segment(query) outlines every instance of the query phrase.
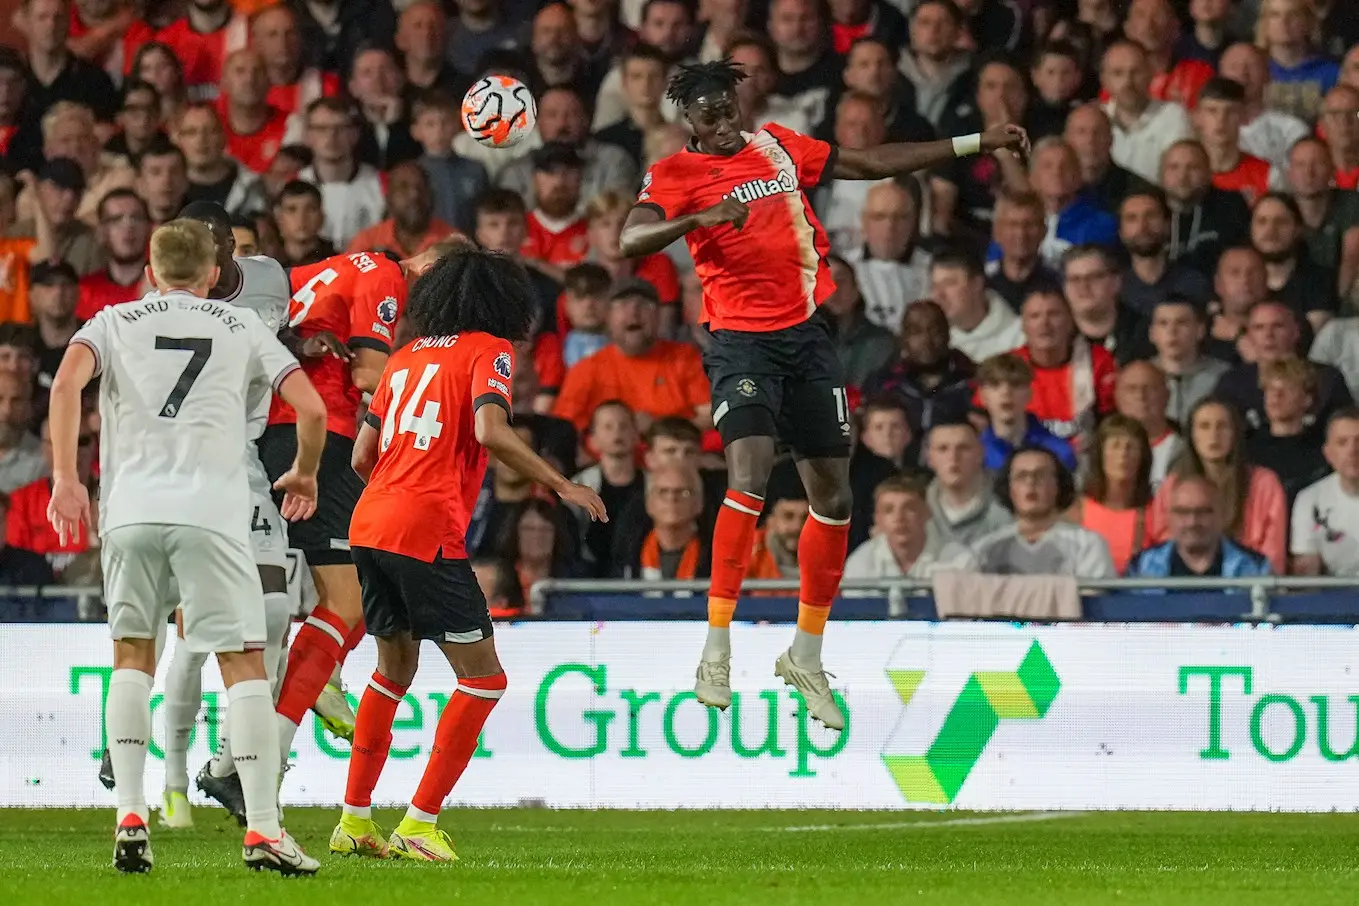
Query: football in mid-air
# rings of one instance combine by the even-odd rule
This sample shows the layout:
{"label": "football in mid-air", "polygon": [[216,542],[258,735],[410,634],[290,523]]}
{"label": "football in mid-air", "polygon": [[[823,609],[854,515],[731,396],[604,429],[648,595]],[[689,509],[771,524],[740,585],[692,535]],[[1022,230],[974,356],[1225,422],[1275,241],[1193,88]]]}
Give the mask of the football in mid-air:
{"label": "football in mid-air", "polygon": [[495,148],[508,148],[517,145],[531,133],[536,123],[536,103],[528,87],[514,77],[503,75],[491,75],[478,80],[469,90],[462,101],[462,121],[465,129],[479,144]]}

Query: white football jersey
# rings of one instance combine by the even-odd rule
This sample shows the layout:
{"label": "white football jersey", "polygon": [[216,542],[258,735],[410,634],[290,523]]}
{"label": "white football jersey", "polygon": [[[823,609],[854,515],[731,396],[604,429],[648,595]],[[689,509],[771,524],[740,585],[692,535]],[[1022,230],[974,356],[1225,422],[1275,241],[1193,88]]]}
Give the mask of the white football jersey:
{"label": "white football jersey", "polygon": [[100,411],[102,421],[100,534],[124,525],[152,523],[196,526],[247,540],[250,502],[243,449],[247,446],[246,399],[252,385],[261,380],[274,388],[299,365],[259,317],[246,316],[233,305],[172,291],[105,308],[78,331],[70,342],[86,344],[96,355],[96,375],[101,376]]}

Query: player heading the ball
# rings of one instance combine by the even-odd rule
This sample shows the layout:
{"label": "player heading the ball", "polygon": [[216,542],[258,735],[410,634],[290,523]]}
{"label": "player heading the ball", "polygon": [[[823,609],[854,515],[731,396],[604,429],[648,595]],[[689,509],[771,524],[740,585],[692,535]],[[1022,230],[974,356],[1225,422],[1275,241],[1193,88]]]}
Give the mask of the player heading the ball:
{"label": "player heading the ball", "polygon": [[697,671],[696,696],[707,705],[723,709],[731,705],[729,629],[752,551],[753,540],[778,440],[792,447],[811,510],[798,544],[800,582],[798,626],[791,648],[777,659],[774,673],[803,694],[811,715],[839,731],[845,721],[821,664],[821,639],[845,564],[851,507],[848,464],[850,425],[844,374],[827,326],[817,308],[835,290],[825,258],[831,247],[805,193],[834,179],[884,179],[935,166],[954,158],[985,152],[1027,153],[1025,130],[1013,124],[940,142],[887,144],[864,150],[839,148],[771,123],[747,133],[735,88],[746,76],[741,66],[726,60],[679,66],[666,92],[682,109],[695,134],[688,146],[651,166],[623,229],[619,245],[629,258],[652,254],[684,237],[703,288],[699,322],[710,335],[705,360],[712,386],[713,418],[723,440],[730,482],[714,531],[708,634]]}

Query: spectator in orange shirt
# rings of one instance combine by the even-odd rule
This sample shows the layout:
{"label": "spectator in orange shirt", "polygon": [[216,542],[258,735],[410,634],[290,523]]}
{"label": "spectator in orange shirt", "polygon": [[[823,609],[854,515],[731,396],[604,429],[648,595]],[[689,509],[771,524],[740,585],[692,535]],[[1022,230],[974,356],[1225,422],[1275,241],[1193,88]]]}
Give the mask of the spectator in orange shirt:
{"label": "spectator in orange shirt", "polygon": [[538,322],[538,330],[550,329],[556,324],[561,275],[555,278],[544,272],[556,269],[537,261],[525,258],[524,251],[527,246],[527,214],[524,201],[514,190],[492,186],[480,194],[475,201],[475,215],[474,238],[482,248],[517,258],[528,267],[528,276],[541,305],[542,320]]}
{"label": "spectator in orange shirt", "polygon": [[456,231],[451,225],[433,216],[433,201],[431,184],[425,172],[416,161],[408,161],[392,168],[387,175],[387,198],[388,218],[358,233],[348,246],[349,252],[387,249],[396,252],[403,258],[410,258],[430,248]]}
{"label": "spectator in orange shirt", "polygon": [[1174,50],[1180,35],[1180,21],[1168,0],[1133,0],[1124,24],[1124,36],[1145,48],[1153,76],[1150,94],[1158,100],[1177,102],[1192,110],[1198,102],[1200,89],[1215,75],[1214,67],[1200,60],[1188,59],[1175,61]]}
{"label": "spectator in orange shirt", "polygon": [[17,187],[14,177],[0,169],[0,321],[13,321],[26,322],[29,318],[29,278],[30,256],[36,245],[36,239],[25,237],[13,238],[8,235],[15,222]]}
{"label": "spectator in orange shirt", "polygon": [[648,580],[686,580],[706,578],[710,575],[712,551],[699,532],[699,516],[703,508],[703,487],[698,471],[691,466],[668,465],[648,473],[645,492],[645,507],[652,524],[641,545],[637,562],[629,564],[615,564],[615,569],[625,577],[633,576]]}
{"label": "spectator in orange shirt", "polygon": [[[55,583],[56,579],[47,560],[40,555],[12,544],[7,541],[0,542],[0,584],[8,586],[43,586]],[[44,608],[47,604],[41,600],[17,599],[5,600],[5,619],[11,619],[31,608]],[[5,527],[10,517],[11,503],[8,495],[0,493],[0,527]]]}
{"label": "spectator in orange shirt", "polygon": [[185,14],[157,33],[156,38],[170,47],[182,65],[186,84],[193,100],[209,100],[216,98],[227,68],[229,55],[247,46],[249,35],[247,17],[234,11],[228,0],[194,0],[186,5]]}
{"label": "spectator in orange shirt", "polygon": [[1199,104],[1192,114],[1191,119],[1209,159],[1214,187],[1224,190],[1241,192],[1248,205],[1269,190],[1272,182],[1278,180],[1267,161],[1242,151],[1240,147],[1240,132],[1245,100],[1245,89],[1240,83],[1224,78],[1214,78],[1205,84],[1200,94]]}
{"label": "spectator in orange shirt", "polygon": [[296,15],[287,4],[278,3],[255,12],[250,21],[250,45],[259,52],[265,65],[269,84],[267,100],[270,105],[290,115],[304,111],[312,101],[324,96],[332,96],[339,93],[341,85],[337,75],[306,65]]}
{"label": "spectator in orange shirt", "polygon": [[[47,511],[51,498],[52,480],[43,476],[10,492],[10,506],[5,528],[5,544],[31,551],[44,557],[58,577],[74,558],[90,548],[89,537],[96,529],[92,526],[89,533],[83,525],[74,537],[63,542],[48,520]],[[77,453],[77,477],[88,488],[92,498],[96,495],[97,481],[93,474],[96,447],[94,434],[82,430]],[[42,454],[50,472],[52,455],[52,447],[48,424],[45,418],[41,427]]]}
{"label": "spectator in orange shirt", "polygon": [[652,286],[635,278],[616,287],[610,295],[608,322],[611,344],[569,369],[554,408],[554,414],[572,422],[579,431],[585,429],[595,408],[605,400],[620,399],[632,408],[643,433],[653,420],[671,415],[691,419],[702,429],[712,428],[711,397],[698,350],[693,346],[657,338],[659,302]]}
{"label": "spectator in orange shirt", "polygon": [[797,579],[799,575],[797,550],[800,534],[809,516],[809,505],[805,497],[796,496],[778,498],[769,509],[764,525],[756,534],[754,552],[745,577],[751,579]]}
{"label": "spectator in orange shirt", "polygon": [[526,215],[527,233],[522,250],[525,258],[536,262],[540,270],[560,282],[564,269],[585,260],[589,244],[586,220],[576,215],[580,202],[583,162],[575,147],[559,142],[549,142],[533,152],[534,188],[537,207]]}
{"label": "spectator in orange shirt", "polygon": [[250,49],[241,49],[228,56],[221,77],[222,94],[218,107],[227,140],[227,152],[254,173],[264,173],[282,146],[300,141],[302,135],[302,120],[270,104],[268,99],[270,88],[267,69],[260,52]]}

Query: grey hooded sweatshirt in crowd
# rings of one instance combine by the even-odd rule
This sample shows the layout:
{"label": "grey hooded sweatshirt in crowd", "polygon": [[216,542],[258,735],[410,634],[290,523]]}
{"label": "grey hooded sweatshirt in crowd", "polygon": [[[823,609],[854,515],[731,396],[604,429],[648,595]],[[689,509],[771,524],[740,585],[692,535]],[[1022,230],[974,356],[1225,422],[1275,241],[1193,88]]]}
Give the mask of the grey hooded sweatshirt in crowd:
{"label": "grey hooded sweatshirt in crowd", "polygon": [[1010,524],[1014,521],[1014,516],[995,499],[988,480],[983,481],[980,491],[971,508],[957,521],[951,521],[940,502],[940,488],[937,480],[931,482],[926,494],[931,516],[927,530],[930,541],[941,546],[949,542],[960,544],[971,549],[977,540],[995,530]]}
{"label": "grey hooded sweatshirt in crowd", "polygon": [[[1166,416],[1183,427],[1194,405],[1214,392],[1222,375],[1231,367],[1220,360],[1201,355],[1183,374],[1174,375],[1166,373],[1167,386],[1169,391]],[[1153,359],[1153,364],[1162,367],[1158,359]]]}

